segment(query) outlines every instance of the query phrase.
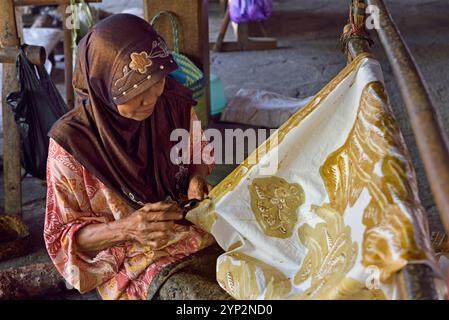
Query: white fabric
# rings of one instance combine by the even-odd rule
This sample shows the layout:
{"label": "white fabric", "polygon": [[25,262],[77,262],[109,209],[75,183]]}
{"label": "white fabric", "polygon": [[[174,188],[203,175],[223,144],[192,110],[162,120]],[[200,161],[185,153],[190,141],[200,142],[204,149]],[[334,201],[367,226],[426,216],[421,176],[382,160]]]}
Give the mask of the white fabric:
{"label": "white fabric", "polygon": [[[427,263],[440,275],[430,244],[423,209],[418,198],[416,180],[404,142],[383,92],[383,78],[379,63],[371,58],[361,56],[349,65],[305,107],[293,116],[258,149],[259,158],[257,163],[245,162],[210,192],[210,198],[188,214],[188,219],[214,235],[219,245],[227,252],[217,259],[217,281],[229,294],[238,299],[400,299],[396,274],[408,263]],[[278,161],[274,171],[267,175],[265,170],[276,157]],[[442,295],[446,287],[441,285],[439,289]]]}
{"label": "white fabric", "polygon": [[223,111],[221,115],[220,121],[237,123],[270,128],[277,128],[301,108],[305,106],[309,102],[312,97],[301,99],[297,99],[280,95],[276,93],[262,90],[248,89],[240,89],[235,96],[229,102]]}

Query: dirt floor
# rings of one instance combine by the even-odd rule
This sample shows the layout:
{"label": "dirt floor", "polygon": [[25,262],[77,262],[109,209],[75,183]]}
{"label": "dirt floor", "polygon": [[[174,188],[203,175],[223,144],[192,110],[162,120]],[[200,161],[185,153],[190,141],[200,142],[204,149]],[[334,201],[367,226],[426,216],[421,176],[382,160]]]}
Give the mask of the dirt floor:
{"label": "dirt floor", "polygon": [[[315,94],[345,66],[345,59],[338,47],[338,39],[348,14],[348,0],[276,0],[274,4],[274,15],[266,24],[268,35],[278,38],[279,49],[270,51],[219,53],[211,53],[211,71],[220,76],[224,84],[226,95],[229,99],[241,88],[270,90],[287,96],[303,98]],[[385,1],[415,58],[427,83],[433,102],[442,115],[446,132],[449,134],[449,48],[449,3],[445,0],[437,1],[427,0]],[[382,64],[388,91],[395,114],[399,122],[411,154],[418,177],[421,198],[428,213],[431,231],[443,231],[417,150],[406,112],[388,62],[377,38],[373,35],[375,43],[373,51]],[[46,185],[34,178],[26,177],[23,182],[24,219],[31,229],[33,240],[32,254],[26,257],[0,263],[0,269],[41,261],[48,260],[43,244],[42,233]],[[111,12],[117,12],[134,7],[142,7],[142,0],[104,0],[100,7]],[[221,15],[218,5],[210,5],[210,40],[215,41],[221,22]],[[217,166],[211,178],[212,183],[217,183],[230,172],[233,166]],[[62,299],[95,299],[94,293],[83,296],[72,292],[56,297]],[[62,70],[56,69],[53,75],[59,87],[63,92]],[[0,211],[3,204],[3,184],[0,184]],[[230,31],[226,37],[233,38]],[[223,129],[223,123],[216,126]],[[0,134],[0,148],[2,142]]]}

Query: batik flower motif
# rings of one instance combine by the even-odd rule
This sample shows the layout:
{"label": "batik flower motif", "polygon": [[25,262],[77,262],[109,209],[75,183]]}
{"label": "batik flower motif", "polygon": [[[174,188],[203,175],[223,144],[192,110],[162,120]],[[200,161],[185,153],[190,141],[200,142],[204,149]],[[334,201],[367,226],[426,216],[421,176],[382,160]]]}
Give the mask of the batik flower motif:
{"label": "batik flower motif", "polygon": [[147,71],[147,67],[151,67],[152,63],[151,59],[148,56],[147,52],[143,51],[139,53],[135,52],[131,53],[130,58],[131,56],[131,61],[129,65],[130,69],[134,71],[138,71],[141,74],[145,74]]}

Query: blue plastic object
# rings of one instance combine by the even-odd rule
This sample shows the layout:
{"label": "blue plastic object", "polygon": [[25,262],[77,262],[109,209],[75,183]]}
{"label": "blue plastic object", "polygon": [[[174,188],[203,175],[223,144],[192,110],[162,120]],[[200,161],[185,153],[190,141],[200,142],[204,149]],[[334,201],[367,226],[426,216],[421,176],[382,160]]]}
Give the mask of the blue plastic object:
{"label": "blue plastic object", "polygon": [[221,80],[217,75],[211,73],[210,78],[210,83],[211,105],[211,114],[212,116],[220,114],[223,110],[226,105],[227,101],[225,96],[223,84]]}

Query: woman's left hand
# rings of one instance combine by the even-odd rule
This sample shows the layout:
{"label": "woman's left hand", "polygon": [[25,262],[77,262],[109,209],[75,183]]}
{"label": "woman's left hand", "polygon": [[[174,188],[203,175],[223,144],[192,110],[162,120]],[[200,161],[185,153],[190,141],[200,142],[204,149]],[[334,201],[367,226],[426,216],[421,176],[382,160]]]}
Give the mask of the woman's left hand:
{"label": "woman's left hand", "polygon": [[195,174],[190,177],[188,191],[187,193],[188,199],[197,199],[201,200],[205,198],[205,197],[209,192],[212,188],[212,186],[211,185],[207,183],[206,178],[205,176],[199,174]]}

